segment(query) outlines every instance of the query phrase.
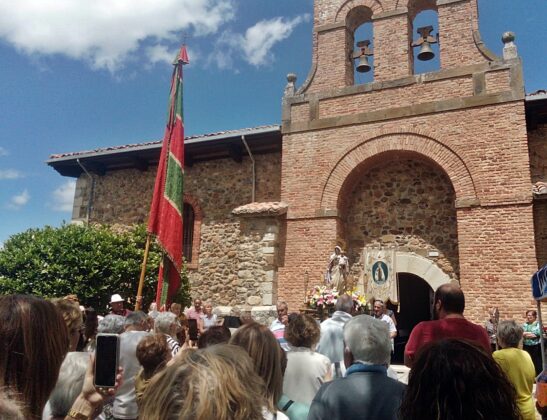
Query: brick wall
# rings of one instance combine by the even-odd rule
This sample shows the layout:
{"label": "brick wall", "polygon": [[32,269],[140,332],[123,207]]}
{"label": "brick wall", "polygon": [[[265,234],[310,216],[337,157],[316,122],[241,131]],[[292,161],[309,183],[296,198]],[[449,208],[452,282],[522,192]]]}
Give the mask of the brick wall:
{"label": "brick wall", "polygon": [[358,94],[320,100],[319,105],[319,117],[323,118],[366,112],[374,111],[382,109],[400,107],[416,104],[430,102],[437,99],[441,96],[445,99],[471,96],[473,93],[473,83],[471,75],[452,79],[416,84],[408,86],[374,91]]}
{"label": "brick wall", "polygon": [[486,208],[458,209],[458,231],[461,283],[466,295],[466,315],[478,321],[483,319],[488,307],[498,306],[503,319],[509,318],[522,319],[524,310],[534,306],[532,299],[530,284],[530,277],[537,269],[534,245],[534,234],[532,221],[532,205],[498,206]]}
{"label": "brick wall", "polygon": [[494,93],[508,90],[510,83],[510,77],[509,70],[502,70],[500,71],[490,72],[486,74],[485,78],[486,82],[486,88],[488,93]]}
{"label": "brick wall", "polygon": [[[482,206],[497,206],[512,203],[531,201],[528,148],[524,119],[524,108],[521,101],[493,106],[441,113],[396,121],[382,122],[291,134],[284,137],[282,199],[289,204],[289,218],[313,218],[322,208],[338,210],[338,199],[346,178],[360,169],[360,165],[372,163],[385,146],[388,150],[383,158],[398,163],[398,152],[407,150],[432,159],[452,176],[451,182],[455,187],[457,199],[471,190]],[[499,255],[512,254],[513,249],[525,248],[527,254],[516,275],[514,270],[504,273],[506,265],[489,265],[484,275],[499,278],[499,288],[512,286],[522,293],[528,288],[529,273],[536,267],[529,258],[530,252],[535,255],[532,210],[529,204],[528,211],[514,210],[507,228],[509,233],[516,229],[523,234],[515,236],[507,235],[492,246],[503,247]],[[324,205],[323,197],[330,178],[341,166],[343,170],[336,183],[338,191],[334,205]],[[463,286],[468,288],[474,284],[479,291],[483,286],[482,279],[476,280],[476,271],[462,270],[460,274]],[[487,230],[489,219],[482,221],[478,218],[476,226],[466,222],[457,228],[459,233],[469,229],[467,235],[480,236],[481,225]],[[308,238],[295,233],[288,238],[287,249],[307,249]],[[322,255],[315,255],[315,259],[324,260],[328,257],[330,249],[341,229],[322,240],[325,245]],[[469,239],[463,254],[460,247],[459,261],[461,265],[474,252],[481,256],[481,249],[473,249],[473,241]],[[280,271],[280,289],[292,289],[294,280],[287,277],[290,273]],[[480,300],[470,302],[471,313],[478,317],[482,309]],[[499,304],[508,310],[512,300],[501,299]],[[427,133],[428,136],[396,134],[402,132]],[[325,265],[319,263],[314,272],[319,273]],[[492,210],[488,207],[480,215],[489,215]],[[298,223],[314,224],[312,220]],[[456,157],[452,159],[450,153],[454,153]]]}
{"label": "brick wall", "polygon": [[[350,85],[354,83],[352,67],[347,58],[353,49],[353,31],[361,24],[372,20],[373,27],[374,81],[396,80],[414,73],[413,56],[410,45],[417,32],[412,21],[419,12],[430,9],[431,2],[423,1],[410,2],[406,11],[407,2],[396,1],[354,0],[347,1],[337,0],[315,1],[314,25],[317,43],[313,52],[317,70],[313,79],[305,91],[312,93]],[[440,61],[442,69],[450,69],[472,64],[483,63],[487,61],[475,43],[474,31],[478,29],[478,21],[476,1],[463,1],[445,2],[437,7],[440,44]],[[362,22],[354,22],[355,15],[362,16]]]}

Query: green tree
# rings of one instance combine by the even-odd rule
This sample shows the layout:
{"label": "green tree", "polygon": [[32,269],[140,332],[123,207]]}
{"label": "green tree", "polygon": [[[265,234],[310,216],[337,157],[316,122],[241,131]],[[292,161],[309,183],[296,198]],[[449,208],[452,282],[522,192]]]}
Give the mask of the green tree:
{"label": "green tree", "polygon": [[[22,233],[11,236],[0,251],[0,294],[23,293],[46,297],[58,297],[73,293],[78,296],[82,305],[95,307],[100,313],[106,311],[111,294],[118,293],[134,304],[144,251],[146,232],[144,225],[138,225],[132,228],[123,230],[97,225],[65,225],[59,228],[47,227],[40,229],[30,229]],[[154,243],[150,248],[143,292],[143,309],[154,300],[159,262],[162,254]],[[188,285],[184,284],[179,292],[181,301],[189,295]]]}

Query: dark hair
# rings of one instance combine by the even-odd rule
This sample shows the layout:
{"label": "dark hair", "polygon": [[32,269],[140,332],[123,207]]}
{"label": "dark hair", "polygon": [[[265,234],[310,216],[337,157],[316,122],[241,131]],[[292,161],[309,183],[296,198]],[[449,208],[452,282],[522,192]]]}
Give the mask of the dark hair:
{"label": "dark hair", "polygon": [[284,353],[274,335],[266,326],[253,322],[240,327],[232,337],[229,343],[242,347],[249,355],[253,361],[255,370],[265,383],[266,387],[266,396],[270,405],[269,410],[275,412],[276,403],[281,399],[283,383],[283,375],[281,363],[281,353]]}
{"label": "dark hair", "polygon": [[53,303],[37,297],[24,295],[7,295],[0,297],[0,381],[3,386],[16,393],[25,406],[26,413],[28,418],[41,418],[42,412],[49,396],[54,387],[58,377],[60,367],[69,347],[68,329],[60,312]]}
{"label": "dark hair", "polygon": [[434,302],[441,301],[443,309],[448,313],[456,313],[460,314],[464,312],[465,306],[465,298],[461,288],[451,283],[442,285],[436,290],[434,298]]}
{"label": "dark hair", "polygon": [[148,379],[164,366],[169,358],[170,354],[170,348],[164,334],[155,334],[144,337],[137,346],[136,351],[136,356],[139,362],[143,366],[144,378]]}
{"label": "dark hair", "polygon": [[96,336],[98,327],[98,317],[97,313],[93,307],[89,307],[85,309],[85,318],[84,323],[85,327],[84,331],[84,335],[86,343],[93,339]]}
{"label": "dark hair", "polygon": [[202,349],[212,345],[226,343],[230,340],[231,334],[230,329],[222,325],[217,326],[212,326],[199,336],[197,343],[198,348]]}
{"label": "dark hair", "polygon": [[320,328],[316,320],[311,315],[305,314],[298,314],[294,319],[289,322],[285,329],[285,338],[291,346],[311,348],[319,341],[320,335]]}
{"label": "dark hair", "polygon": [[537,311],[535,310],[528,310],[525,315],[528,315],[530,313],[535,317],[537,318]]}
{"label": "dark hair", "polygon": [[411,370],[407,389],[400,407],[400,418],[407,420],[441,419],[446,420],[467,420],[480,418],[482,420],[520,420],[520,414],[516,401],[516,391],[499,366],[492,357],[470,342],[454,339],[447,339],[428,344],[419,352]]}

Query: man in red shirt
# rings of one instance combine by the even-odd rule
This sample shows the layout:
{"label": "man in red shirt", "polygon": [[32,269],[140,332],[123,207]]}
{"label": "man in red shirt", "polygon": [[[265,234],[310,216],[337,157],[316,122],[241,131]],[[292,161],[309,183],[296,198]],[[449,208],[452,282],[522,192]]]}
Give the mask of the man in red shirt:
{"label": "man in red shirt", "polygon": [[406,366],[411,367],[417,353],[422,347],[431,342],[447,338],[458,338],[468,340],[473,342],[479,347],[483,348],[487,353],[491,353],[490,343],[488,335],[483,327],[472,323],[466,320],[463,314],[465,306],[465,299],[462,290],[456,285],[449,283],[441,286],[436,290],[434,300],[434,310],[435,320],[420,322],[412,331],[405,348],[404,361]]}

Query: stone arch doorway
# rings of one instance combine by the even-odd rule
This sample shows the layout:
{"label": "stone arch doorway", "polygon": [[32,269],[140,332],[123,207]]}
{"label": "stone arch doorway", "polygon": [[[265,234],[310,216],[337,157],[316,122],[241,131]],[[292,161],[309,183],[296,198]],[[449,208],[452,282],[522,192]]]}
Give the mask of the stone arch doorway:
{"label": "stone arch doorway", "polygon": [[434,290],[428,282],[415,274],[403,272],[398,274],[399,297],[400,301],[399,307],[388,303],[388,308],[394,311],[397,322],[398,335],[395,339],[394,353],[392,359],[392,364],[403,364],[404,360],[404,349],[409,337],[411,331],[419,322],[431,319],[432,302]]}

